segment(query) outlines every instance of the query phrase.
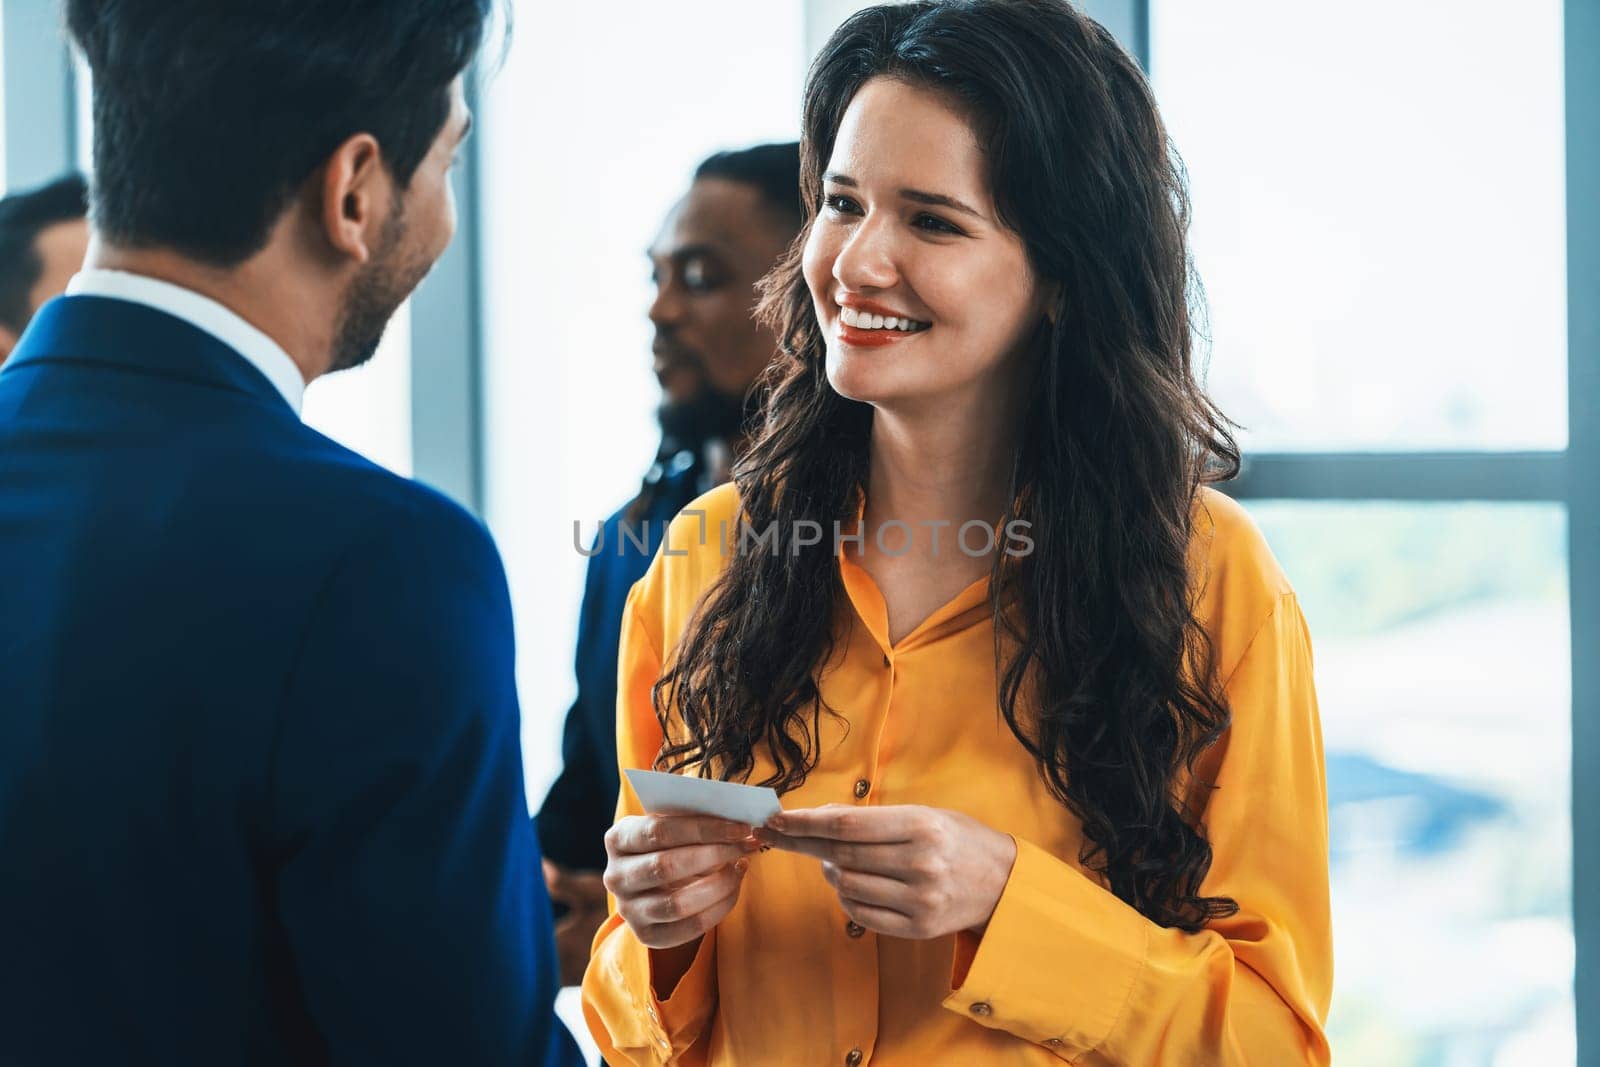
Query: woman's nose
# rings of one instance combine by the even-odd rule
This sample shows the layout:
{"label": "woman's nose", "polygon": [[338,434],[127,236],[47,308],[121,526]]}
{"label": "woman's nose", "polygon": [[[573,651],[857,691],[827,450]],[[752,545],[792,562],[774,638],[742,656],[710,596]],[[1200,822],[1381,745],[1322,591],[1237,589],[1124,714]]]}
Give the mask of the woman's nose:
{"label": "woman's nose", "polygon": [[834,262],[833,275],[842,286],[852,290],[892,288],[898,281],[893,235],[889,226],[868,218],[855,228],[840,250]]}

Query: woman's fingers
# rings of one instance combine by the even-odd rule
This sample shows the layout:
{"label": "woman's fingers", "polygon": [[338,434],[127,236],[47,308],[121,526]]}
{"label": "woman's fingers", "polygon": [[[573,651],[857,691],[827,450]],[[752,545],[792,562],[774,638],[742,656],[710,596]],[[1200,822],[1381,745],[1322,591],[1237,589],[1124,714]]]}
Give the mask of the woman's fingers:
{"label": "woman's fingers", "polygon": [[919,839],[937,819],[933,809],[915,805],[859,807],[839,804],[830,804],[816,808],[787,810],[777,814],[766,824],[768,828],[792,837],[822,838],[870,843],[906,842]]}
{"label": "woman's fingers", "polygon": [[920,853],[919,846],[909,843],[871,844],[822,838],[793,836],[766,829],[760,829],[756,831],[757,839],[783,850],[812,857],[835,864],[845,869],[865,871],[903,879],[916,869],[915,859]]}
{"label": "woman's fingers", "polygon": [[[721,896],[713,899],[700,911],[670,922],[650,923],[641,918],[636,921],[624,912],[624,917],[641,942],[648,947],[660,949],[671,948],[687,943],[711,930],[725,918],[737,903],[745,871],[732,866],[733,877],[731,889],[727,889]],[[712,883],[707,889],[726,886],[726,880],[709,878],[703,881]]]}
{"label": "woman's fingers", "polygon": [[607,889],[618,898],[629,897],[690,881],[718,868],[731,864],[749,853],[751,847],[740,843],[693,845],[638,855],[624,855],[614,858],[608,864],[604,879]]}
{"label": "woman's fingers", "polygon": [[901,913],[842,896],[840,900],[842,909],[850,920],[874,932],[894,937],[921,939],[924,935],[918,932],[917,922]]}
{"label": "woman's fingers", "polygon": [[707,816],[683,815],[645,815],[623,817],[605,835],[607,850],[612,857],[645,854],[696,844],[736,843],[750,836],[751,826]]}
{"label": "woman's fingers", "polygon": [[730,863],[688,882],[636,897],[630,901],[630,913],[641,922],[651,925],[666,925],[700,914],[738,890],[745,870],[734,863]]}
{"label": "woman's fingers", "polygon": [[912,914],[917,903],[917,890],[903,881],[878,874],[842,868],[830,862],[824,862],[821,867],[824,878],[840,897],[907,915]]}

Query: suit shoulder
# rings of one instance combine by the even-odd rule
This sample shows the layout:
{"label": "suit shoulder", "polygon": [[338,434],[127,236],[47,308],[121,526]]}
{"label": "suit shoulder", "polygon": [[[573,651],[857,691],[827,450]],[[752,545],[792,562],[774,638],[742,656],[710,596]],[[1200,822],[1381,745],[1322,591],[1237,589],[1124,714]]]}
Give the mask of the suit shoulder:
{"label": "suit shoulder", "polygon": [[332,522],[324,522],[324,529],[335,528],[344,532],[343,540],[354,543],[384,541],[405,545],[418,552],[447,551],[499,567],[499,557],[487,529],[469,511],[436,489],[392,472],[309,427],[304,427],[295,475],[307,495]]}

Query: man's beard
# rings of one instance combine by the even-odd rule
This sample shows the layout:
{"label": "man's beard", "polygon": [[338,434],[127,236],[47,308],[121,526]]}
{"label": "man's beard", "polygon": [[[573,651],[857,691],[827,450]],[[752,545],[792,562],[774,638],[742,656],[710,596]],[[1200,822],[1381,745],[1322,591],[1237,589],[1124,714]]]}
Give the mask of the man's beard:
{"label": "man's beard", "polygon": [[409,259],[403,246],[405,230],[403,205],[397,200],[384,226],[376,253],[351,282],[334,337],[331,371],[353,369],[367,362],[375,353],[394,314],[428,272],[428,266]]}
{"label": "man's beard", "polygon": [[754,392],[738,396],[720,392],[707,384],[691,399],[663,404],[658,410],[658,419],[663,435],[660,454],[669,455],[686,449],[698,452],[710,440],[733,442],[739,438],[748,418],[753,412]]}

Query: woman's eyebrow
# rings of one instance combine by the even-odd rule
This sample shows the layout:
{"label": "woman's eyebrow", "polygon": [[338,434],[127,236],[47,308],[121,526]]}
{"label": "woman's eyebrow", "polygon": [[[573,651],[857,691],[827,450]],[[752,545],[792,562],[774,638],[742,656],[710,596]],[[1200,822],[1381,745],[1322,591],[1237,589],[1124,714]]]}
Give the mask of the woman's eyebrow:
{"label": "woman's eyebrow", "polygon": [[[918,203],[949,208],[981,220],[986,218],[982,213],[956,198],[947,195],[929,192],[912,188],[903,188],[898,191],[901,197]],[[847,175],[835,172],[829,172],[822,177],[824,182],[857,189],[858,183]]]}

